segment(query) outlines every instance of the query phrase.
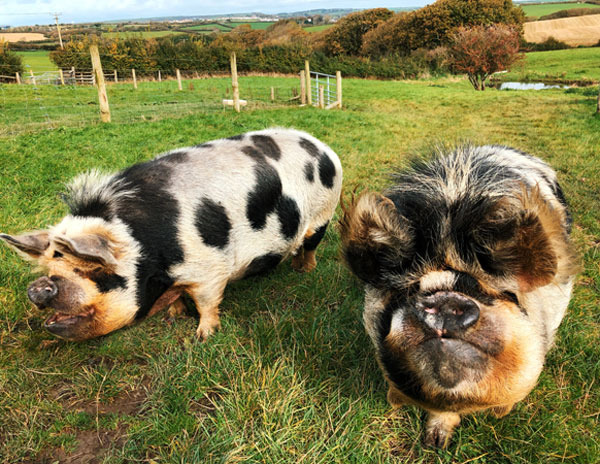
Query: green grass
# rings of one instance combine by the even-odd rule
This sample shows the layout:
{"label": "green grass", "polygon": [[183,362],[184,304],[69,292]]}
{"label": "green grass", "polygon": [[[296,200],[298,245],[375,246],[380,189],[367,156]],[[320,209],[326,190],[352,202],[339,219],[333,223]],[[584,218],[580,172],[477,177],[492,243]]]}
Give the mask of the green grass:
{"label": "green grass", "polygon": [[165,30],[163,31],[139,31],[117,32],[104,32],[102,35],[109,38],[122,37],[131,37],[133,36],[147,38],[151,38],[162,37],[170,35],[179,35],[184,34],[184,32],[178,31]]}
{"label": "green grass", "polygon": [[560,81],[564,82],[575,81],[594,83],[600,82],[600,47],[583,48],[527,53],[523,62],[515,67],[510,73],[498,75],[502,80],[509,81],[513,80],[526,81]]}
{"label": "green grass", "polygon": [[228,32],[235,26],[229,27],[223,25],[219,23],[208,23],[192,26],[185,27],[181,30],[191,31],[212,32],[216,30],[224,32]]}
{"label": "green grass", "polygon": [[[97,340],[80,343],[56,342],[41,326],[46,313],[33,309],[25,296],[32,269],[4,245],[0,249],[0,462],[64,460],[66,455],[92,453],[100,462],[307,463],[590,463],[599,462],[600,360],[598,305],[600,286],[600,210],[597,197],[600,190],[600,118],[593,116],[596,95],[588,89],[510,92],[492,90],[474,92],[465,80],[441,79],[428,81],[390,82],[344,79],[344,111],[257,104],[239,114],[213,106],[186,108],[178,98],[192,99],[194,92],[218,100],[228,85],[228,80],[194,80],[195,89],[169,93],[158,83],[144,83],[136,93],[127,84],[108,88],[116,122],[100,125],[87,120],[13,131],[0,138],[0,231],[10,233],[43,228],[59,220],[67,209],[57,198],[65,181],[89,168],[116,170],[169,149],[276,125],[307,130],[330,145],[339,154],[345,169],[345,192],[357,187],[379,189],[388,184],[388,174],[411,154],[425,150],[437,141],[507,144],[544,158],[555,167],[574,212],[574,237],[583,257],[584,269],[577,282],[574,297],[536,389],[501,421],[485,414],[465,417],[448,451],[432,451],[421,448],[422,413],[411,406],[393,414],[385,399],[385,386],[361,322],[362,288],[339,261],[339,233],[330,227],[318,252],[319,265],[314,272],[300,276],[285,262],[270,275],[229,285],[222,306],[222,330],[205,344],[194,341],[195,319],[180,319],[169,326],[159,316]],[[38,100],[21,100],[22,114],[46,102],[48,108],[66,98],[80,101],[79,115],[98,113],[93,89],[77,95],[72,89],[39,89]],[[295,86],[297,79],[241,78],[242,99],[251,89]],[[0,103],[22,99],[17,85],[0,86]],[[48,118],[60,121],[60,114],[51,113]],[[152,93],[162,104],[152,106]]]}
{"label": "green grass", "polygon": [[30,68],[35,72],[40,72],[58,69],[54,63],[49,59],[49,51],[43,50],[37,50],[33,51],[20,51],[15,53],[22,57],[23,63],[27,72]]}
{"label": "green grass", "polygon": [[253,22],[243,21],[232,21],[227,23],[225,23],[235,27],[236,27],[243,24],[247,24],[251,26],[252,29],[266,29],[270,26],[276,22],[270,21],[257,21]]}
{"label": "green grass", "polygon": [[334,25],[332,24],[324,24],[326,25],[310,26],[304,28],[304,29],[309,32],[319,32],[330,28]]}
{"label": "green grass", "polygon": [[592,8],[600,8],[600,5],[586,3],[572,2],[567,2],[563,3],[549,3],[529,5],[522,4],[520,5],[526,16],[538,18],[555,12],[571,9]]}

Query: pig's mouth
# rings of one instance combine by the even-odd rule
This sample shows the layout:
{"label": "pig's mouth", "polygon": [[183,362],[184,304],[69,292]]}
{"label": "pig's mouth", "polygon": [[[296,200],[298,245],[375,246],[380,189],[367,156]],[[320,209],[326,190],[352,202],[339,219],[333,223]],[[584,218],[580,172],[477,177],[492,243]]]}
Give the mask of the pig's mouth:
{"label": "pig's mouth", "polygon": [[93,307],[89,307],[78,313],[67,313],[59,311],[56,312],[47,318],[44,323],[44,327],[50,332],[63,338],[74,338],[75,333],[80,331],[83,327],[88,325],[92,320],[95,310]]}

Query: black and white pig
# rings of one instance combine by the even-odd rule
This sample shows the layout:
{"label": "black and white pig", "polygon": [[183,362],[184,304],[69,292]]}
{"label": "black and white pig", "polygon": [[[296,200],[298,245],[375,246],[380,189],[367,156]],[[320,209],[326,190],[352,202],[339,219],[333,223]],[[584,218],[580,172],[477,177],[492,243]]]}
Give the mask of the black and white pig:
{"label": "black and white pig", "polygon": [[489,409],[498,416],[505,415],[534,388],[569,301],[577,264],[569,236],[571,220],[566,202],[553,170],[538,158],[502,146],[464,147],[449,152],[445,150],[429,161],[420,161],[396,177],[396,183],[383,194],[365,193],[348,207],[341,222],[342,241],[346,260],[353,272],[366,283],[364,315],[365,326],[374,344],[377,358],[389,386],[388,399],[392,405],[417,404],[429,412],[425,444],[445,448],[462,414]]}
{"label": "black and white pig", "polygon": [[51,333],[68,340],[82,340],[101,336],[149,316],[168,306],[171,314],[180,312],[184,306],[179,297],[187,293],[192,299],[201,317],[196,335],[204,340],[219,326],[219,307],[227,282],[267,271],[292,254],[292,267],[308,272],[316,266],[315,253],[337,205],[342,185],[342,167],[336,154],[323,143],[306,133],[289,129],[273,128],[170,151],[150,161],[134,165],[116,174],[87,173],[76,178],[68,185],[65,200],[71,213],[49,230],[15,236],[1,234],[1,238],[25,257],[36,262],[47,274],[28,286],[28,297],[37,306],[54,310],[44,325]]}

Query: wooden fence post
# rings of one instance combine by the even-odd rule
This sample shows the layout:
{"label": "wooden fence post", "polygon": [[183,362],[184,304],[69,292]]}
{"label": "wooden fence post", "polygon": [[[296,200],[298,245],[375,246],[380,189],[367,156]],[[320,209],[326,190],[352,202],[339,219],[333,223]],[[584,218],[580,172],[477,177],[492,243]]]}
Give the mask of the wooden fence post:
{"label": "wooden fence post", "polygon": [[132,74],[134,90],[138,88],[137,83],[136,74],[135,69],[132,69]]}
{"label": "wooden fence post", "polygon": [[16,80],[17,84],[19,84],[20,86],[21,82],[20,76],[19,72],[14,73],[16,74]]}
{"label": "wooden fence post", "polygon": [[300,93],[301,105],[305,105],[306,103],[306,86],[305,75],[304,71],[300,71]]}
{"label": "wooden fence post", "polygon": [[324,85],[320,85],[319,88],[319,108],[324,109],[325,105],[324,104]]}
{"label": "wooden fence post", "polygon": [[312,105],[311,85],[310,74],[310,68],[309,61],[305,59],[305,72],[306,88],[305,86],[306,92],[306,100],[308,105]]}
{"label": "wooden fence post", "polygon": [[240,105],[239,90],[237,70],[236,56],[235,51],[231,53],[230,61],[232,77],[233,101],[234,107],[236,112],[240,113]]}
{"label": "wooden fence post", "polygon": [[36,80],[32,70],[30,69],[29,71],[33,86],[34,85],[36,85]]}
{"label": "wooden fence post", "polygon": [[158,70],[158,81],[161,82],[162,82],[161,72],[162,71]]}
{"label": "wooden fence post", "polygon": [[178,84],[178,88],[180,91],[182,90],[182,86],[180,70],[178,69],[176,69],[176,73]]}
{"label": "wooden fence post", "polygon": [[114,82],[117,83],[118,83],[118,73],[116,69],[114,71]]}
{"label": "wooden fence post", "polygon": [[341,109],[342,107],[342,80],[341,73],[340,71],[336,71],[336,84],[338,108]]}
{"label": "wooden fence post", "polygon": [[90,48],[93,70],[98,90],[98,95],[100,106],[100,113],[102,122],[110,122],[111,118],[109,105],[106,90],[103,71],[102,68],[98,49],[98,45],[91,45]]}
{"label": "wooden fence post", "polygon": [[59,78],[60,76],[61,85],[65,85],[64,76],[62,68],[59,68]]}
{"label": "wooden fence post", "polygon": [[271,102],[274,102],[275,100],[275,98],[274,87],[271,87]]}

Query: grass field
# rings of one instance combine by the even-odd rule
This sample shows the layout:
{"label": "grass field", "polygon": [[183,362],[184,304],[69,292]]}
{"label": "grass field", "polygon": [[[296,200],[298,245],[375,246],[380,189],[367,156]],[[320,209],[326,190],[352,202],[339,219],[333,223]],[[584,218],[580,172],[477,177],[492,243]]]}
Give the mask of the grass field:
{"label": "grass field", "polygon": [[139,31],[117,32],[104,32],[102,35],[109,38],[120,37],[129,37],[133,36],[147,38],[151,38],[162,37],[170,35],[178,35],[185,34],[184,32],[178,31],[164,30],[166,31]]}
{"label": "grass field", "polygon": [[586,3],[572,2],[566,2],[564,3],[552,3],[529,5],[520,5],[524,12],[526,16],[535,17],[539,17],[547,15],[555,12],[569,9],[592,8],[600,8],[600,5],[590,4]]}
{"label": "grass field", "polygon": [[[501,421],[485,414],[465,417],[448,451],[434,451],[421,448],[422,413],[412,406],[393,413],[385,400],[385,386],[361,322],[362,288],[339,261],[339,233],[330,227],[318,252],[319,267],[311,274],[296,274],[286,261],[268,276],[234,283],[228,287],[222,307],[222,330],[204,344],[194,340],[195,319],[180,319],[169,325],[159,316],[97,340],[74,344],[55,340],[41,328],[46,315],[30,306],[25,291],[33,277],[28,266],[4,246],[0,246],[0,462],[88,462],[225,463],[478,463],[594,463],[600,461],[599,423],[600,419],[600,358],[598,304],[600,289],[600,209],[597,196],[600,189],[600,118],[593,116],[596,95],[588,89],[511,92],[474,92],[465,80],[449,79],[406,82],[390,82],[344,79],[344,111],[262,105],[238,113],[205,107],[190,114],[167,102],[149,108],[153,83],[145,83],[146,92],[108,89],[133,111],[154,108],[156,118],[129,118],[105,125],[63,126],[0,137],[0,231],[10,233],[42,228],[59,220],[67,211],[57,198],[65,181],[88,168],[116,170],[166,150],[275,125],[307,130],[330,145],[339,154],[345,169],[345,192],[356,187],[378,189],[388,184],[388,174],[411,154],[426,151],[435,141],[508,144],[544,158],[555,167],[574,213],[574,239],[583,257],[584,269],[577,282],[574,297],[536,389]],[[294,79],[241,78],[242,99],[247,88],[298,85]],[[211,80],[195,81],[195,91],[220,96],[220,85]],[[0,105],[11,99],[18,86],[0,86]],[[81,100],[84,110],[97,111],[93,91]],[[21,98],[22,113],[28,109]]]}
{"label": "grass field", "polygon": [[326,25],[310,26],[304,28],[304,29],[309,32],[319,32],[330,28],[334,25],[332,24],[324,24]]}
{"label": "grass field", "polygon": [[192,31],[211,32],[215,30],[218,30],[222,32],[228,32],[235,26],[229,27],[223,25],[219,23],[209,23],[205,24],[197,25],[193,26],[189,26],[181,29],[188,31]]}
{"label": "grass field", "polygon": [[257,21],[253,22],[241,21],[230,21],[232,22],[225,23],[235,27],[236,27],[242,24],[248,24],[250,25],[252,29],[266,29],[270,26],[276,22],[272,21]]}
{"label": "grass field", "polygon": [[523,62],[515,66],[511,72],[496,76],[504,81],[559,81],[563,82],[576,81],[586,81],[596,83],[600,82],[600,47],[584,48],[527,53]]}
{"label": "grass field", "polygon": [[27,71],[31,68],[34,72],[38,72],[58,69],[54,63],[49,59],[49,51],[43,50],[37,50],[33,51],[29,51],[15,52],[22,57],[23,63]]}

